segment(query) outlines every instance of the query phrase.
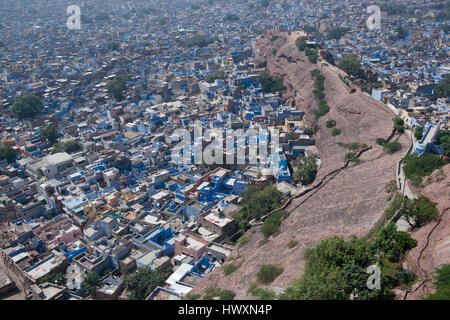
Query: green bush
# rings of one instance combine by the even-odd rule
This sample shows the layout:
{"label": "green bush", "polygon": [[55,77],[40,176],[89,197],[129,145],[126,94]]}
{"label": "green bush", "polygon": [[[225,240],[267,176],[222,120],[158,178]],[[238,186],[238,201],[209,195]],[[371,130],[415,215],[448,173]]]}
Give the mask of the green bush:
{"label": "green bush", "polygon": [[260,268],[259,272],[257,273],[257,277],[260,282],[264,284],[268,284],[274,281],[277,277],[283,273],[284,269],[281,267],[273,265],[267,264],[268,265],[264,264]]}
{"label": "green bush", "polygon": [[43,104],[40,98],[33,94],[25,94],[16,99],[11,107],[11,111],[17,116],[18,120],[20,120],[33,117],[41,112],[42,112]]}
{"label": "green bush", "polygon": [[383,146],[386,142],[387,141],[383,138],[377,138],[376,141],[376,143],[380,145],[381,146]]}
{"label": "green bush", "polygon": [[436,280],[433,284],[436,289],[435,293],[430,295],[425,299],[430,300],[450,300],[450,265],[446,264],[441,267],[441,268],[437,270],[437,274]]}
{"label": "green bush", "polygon": [[281,219],[285,213],[285,211],[278,211],[274,213],[272,213],[269,217],[268,216],[264,222],[264,224],[261,229],[261,233],[267,238],[277,232],[281,223]]}
{"label": "green bush", "polygon": [[236,293],[230,290],[224,290],[220,293],[219,298],[220,296],[220,300],[233,300],[236,294],[234,294]]}
{"label": "green bush", "polygon": [[13,148],[9,146],[3,146],[5,147],[0,147],[0,161],[5,160],[5,159],[10,163],[14,161],[16,157],[16,154]]}
{"label": "green bush", "polygon": [[256,288],[256,289],[252,291],[252,295],[260,300],[273,300],[276,298],[276,294],[272,291],[267,289],[260,288]]}
{"label": "green bush", "polygon": [[335,136],[340,134],[342,130],[338,128],[334,128],[332,131],[332,136]]}
{"label": "green bush", "polygon": [[335,126],[336,125],[336,121],[331,119],[326,122],[326,126],[327,128],[331,128]]}
{"label": "green bush", "polygon": [[402,145],[398,142],[388,142],[390,143],[385,143],[383,146],[384,150],[388,152],[390,154],[394,153],[402,149]]}
{"label": "green bush", "polygon": [[238,244],[243,245],[247,243],[248,241],[248,237],[246,235],[242,235],[237,241]]}
{"label": "green bush", "polygon": [[225,275],[229,275],[231,274],[238,269],[241,265],[242,264],[230,264],[232,263],[225,265],[224,268],[224,273]]}
{"label": "green bush", "polygon": [[288,244],[287,246],[290,250],[291,249],[298,245],[298,241],[293,239],[291,239]]}
{"label": "green bush", "polygon": [[411,154],[405,157],[403,161],[404,165],[403,166],[405,173],[406,177],[411,180],[418,182],[420,182],[424,176],[429,176],[434,170],[442,168],[447,162],[435,154],[430,153],[426,153],[419,157],[415,154]]}

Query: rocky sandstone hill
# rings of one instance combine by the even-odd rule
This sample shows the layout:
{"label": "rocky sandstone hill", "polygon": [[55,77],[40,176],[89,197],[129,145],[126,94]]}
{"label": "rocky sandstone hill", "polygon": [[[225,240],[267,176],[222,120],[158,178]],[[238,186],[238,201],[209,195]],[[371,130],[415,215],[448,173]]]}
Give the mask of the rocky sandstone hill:
{"label": "rocky sandstone hill", "polygon": [[[293,201],[287,210],[290,214],[283,222],[280,228],[281,233],[261,246],[262,236],[257,229],[248,231],[249,242],[243,246],[235,249],[232,255],[235,263],[242,262],[242,266],[231,275],[225,276],[221,267],[210,274],[194,289],[192,293],[200,293],[206,288],[213,285],[236,292],[236,299],[252,298],[248,291],[249,283],[256,280],[256,275],[262,264],[276,264],[283,267],[284,271],[273,283],[266,287],[278,292],[282,291],[292,280],[301,276],[304,265],[303,256],[306,249],[312,247],[323,239],[335,235],[347,237],[353,234],[361,236],[367,233],[380,218],[388,204],[385,188],[386,184],[396,177],[396,165],[408,146],[409,140],[404,136],[394,136],[403,146],[403,151],[388,156],[374,141],[379,137],[388,138],[392,132],[392,119],[394,115],[383,106],[375,102],[358,90],[353,94],[339,78],[337,68],[330,66],[314,65],[310,63],[305,55],[296,48],[295,41],[299,35],[268,31],[256,42],[257,62],[267,61],[267,68],[274,77],[282,78],[287,90],[283,97],[306,113],[306,119],[311,127],[314,120],[313,110],[317,108],[313,93],[313,79],[309,72],[317,67],[326,78],[325,83],[326,99],[331,108],[330,112],[318,120],[320,129],[316,136],[316,142],[322,162],[315,184],[326,176],[321,187]],[[351,163],[348,167],[329,176],[328,173],[343,167],[345,154],[350,151],[337,145],[336,142],[360,142],[374,147],[362,154],[360,164]],[[325,123],[328,119],[334,119],[342,130],[340,135],[333,137],[330,129],[326,128]],[[299,245],[289,250],[287,246],[291,239],[297,240]],[[272,49],[276,49],[275,56]]]}
{"label": "rocky sandstone hill", "polygon": [[[437,170],[432,173],[431,178],[431,183],[421,190],[414,189],[413,192],[424,195],[431,201],[435,203],[441,215],[441,219],[434,221],[419,229],[411,233],[412,237],[417,240],[418,244],[415,248],[409,251],[406,257],[406,264],[417,276],[418,280],[434,279],[434,271],[439,268],[444,264],[450,263],[450,165],[446,165],[442,170]],[[411,292],[407,294],[406,299],[410,300],[424,297],[433,292],[432,280],[424,283],[420,281],[413,287]]]}

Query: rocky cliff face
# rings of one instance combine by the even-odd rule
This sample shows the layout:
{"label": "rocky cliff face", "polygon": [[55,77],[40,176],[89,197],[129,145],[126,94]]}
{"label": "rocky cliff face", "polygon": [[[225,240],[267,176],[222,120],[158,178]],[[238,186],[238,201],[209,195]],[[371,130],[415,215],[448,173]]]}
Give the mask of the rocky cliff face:
{"label": "rocky cliff face", "polygon": [[418,244],[415,248],[409,251],[406,257],[406,264],[408,268],[414,272],[419,280],[432,279],[425,283],[419,282],[412,288],[412,292],[407,294],[406,299],[410,300],[422,298],[433,292],[434,271],[439,268],[444,264],[450,263],[450,165],[446,165],[442,170],[436,170],[431,176],[431,183],[421,190],[414,189],[413,192],[424,195],[431,201],[435,203],[441,215],[440,219],[432,222],[421,228],[411,233],[412,237],[417,240]]}
{"label": "rocky cliff face", "polygon": [[[312,247],[323,239],[335,235],[347,237],[353,234],[364,235],[379,220],[388,204],[385,186],[390,180],[394,179],[397,162],[406,149],[392,155],[387,155],[374,141],[379,137],[387,138],[392,133],[392,113],[360,92],[351,93],[347,86],[339,79],[338,70],[332,66],[322,66],[320,61],[317,65],[311,64],[303,53],[298,51],[295,42],[299,35],[268,31],[256,43],[258,63],[265,61],[272,76],[282,78],[287,90],[283,97],[305,112],[307,121],[311,126],[314,120],[313,110],[318,107],[313,94],[314,84],[310,71],[317,67],[326,78],[325,83],[326,99],[331,108],[330,112],[318,120],[320,129],[316,137],[316,143],[322,160],[316,183],[326,176],[321,187],[293,201],[287,210],[290,214],[283,222],[280,228],[281,233],[264,244],[259,244],[263,237],[258,230],[246,232],[250,241],[243,246],[235,249],[232,255],[233,263],[242,262],[242,266],[231,275],[225,276],[222,268],[218,268],[204,279],[193,291],[199,293],[209,286],[213,285],[236,292],[236,299],[252,298],[248,290],[250,280],[255,282],[257,273],[262,264],[275,264],[283,267],[284,271],[268,288],[278,292],[282,291],[292,280],[301,276],[304,265],[303,256],[306,249]],[[337,142],[360,142],[374,147],[363,154],[359,164],[352,164],[330,176],[329,173],[343,167],[345,154],[350,151],[337,145]],[[326,128],[325,123],[329,118],[337,121],[336,127],[342,129],[342,134],[332,137],[330,129]],[[403,144],[404,148],[408,148],[408,139],[402,135],[393,138]],[[298,240],[298,245],[290,250],[287,246],[291,239]],[[274,47],[278,51],[273,55]]]}

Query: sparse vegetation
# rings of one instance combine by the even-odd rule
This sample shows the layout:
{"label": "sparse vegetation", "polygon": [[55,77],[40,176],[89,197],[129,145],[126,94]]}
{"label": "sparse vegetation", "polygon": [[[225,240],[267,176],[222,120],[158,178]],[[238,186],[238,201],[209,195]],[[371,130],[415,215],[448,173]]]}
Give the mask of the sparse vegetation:
{"label": "sparse vegetation", "polygon": [[338,128],[334,128],[331,133],[332,133],[332,136],[336,136],[340,134],[342,130]]}
{"label": "sparse vegetation", "polygon": [[5,160],[5,159],[10,163],[14,161],[16,157],[16,154],[13,148],[9,146],[3,146],[5,147],[0,147],[0,161]]}
{"label": "sparse vegetation", "polygon": [[402,149],[402,145],[398,142],[388,142],[390,143],[385,143],[383,146],[384,150],[390,154],[394,153]]}
{"label": "sparse vegetation", "polygon": [[291,239],[288,243],[287,247],[290,249],[291,249],[297,246],[298,245],[298,241],[294,239]]}
{"label": "sparse vegetation", "polygon": [[236,220],[241,232],[245,232],[249,227],[249,222],[253,219],[258,219],[264,215],[277,208],[282,204],[280,202],[282,194],[277,189],[272,186],[269,186],[261,190],[255,186],[251,186],[243,193],[243,198],[241,204],[243,208],[232,217]]}
{"label": "sparse vegetation", "polygon": [[142,300],[146,298],[157,286],[162,286],[167,278],[169,277],[170,273],[158,269],[152,270],[145,268],[139,268],[136,272],[131,275],[125,276],[125,286],[128,292],[130,292],[128,299],[133,300]]}
{"label": "sparse vegetation", "polygon": [[285,211],[278,211],[274,213],[273,213],[269,216],[266,219],[261,229],[261,232],[266,238],[277,233],[280,225],[281,225],[281,218],[285,215]]}
{"label": "sparse vegetation", "polygon": [[363,78],[364,74],[363,75],[363,70],[361,69],[361,65],[359,59],[352,55],[348,55],[344,57],[338,62],[338,67],[342,70],[346,72],[347,74],[356,78]]}
{"label": "sparse vegetation", "polygon": [[268,284],[273,282],[277,277],[283,273],[284,269],[281,267],[275,265],[265,264],[260,267],[259,273],[258,271],[257,276],[257,277],[260,282],[264,284]]}

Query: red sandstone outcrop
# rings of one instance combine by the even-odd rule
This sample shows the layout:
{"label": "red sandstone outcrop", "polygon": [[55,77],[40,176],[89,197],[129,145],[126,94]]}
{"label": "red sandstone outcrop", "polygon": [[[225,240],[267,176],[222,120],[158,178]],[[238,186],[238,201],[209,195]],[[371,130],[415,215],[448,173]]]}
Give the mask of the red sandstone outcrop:
{"label": "red sandstone outcrop", "polygon": [[[409,251],[406,257],[406,264],[417,276],[419,280],[434,279],[434,271],[444,264],[450,264],[450,164],[442,168],[442,170],[435,170],[430,177],[432,182],[422,189],[414,189],[413,192],[424,195],[431,201],[435,203],[441,215],[440,219],[432,222],[421,228],[411,233],[412,237],[417,240],[418,244],[415,248]],[[407,300],[418,299],[424,297],[433,292],[432,280],[425,283],[420,282],[417,288],[412,288],[412,292],[407,295]]]}

